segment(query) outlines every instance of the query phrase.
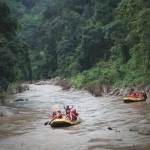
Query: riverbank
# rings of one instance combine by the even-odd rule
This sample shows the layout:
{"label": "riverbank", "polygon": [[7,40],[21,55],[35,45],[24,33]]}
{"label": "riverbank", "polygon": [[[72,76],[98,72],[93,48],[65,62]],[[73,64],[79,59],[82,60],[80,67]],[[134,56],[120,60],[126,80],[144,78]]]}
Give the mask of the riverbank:
{"label": "riverbank", "polygon": [[[112,87],[108,89],[107,87],[102,86],[101,90],[93,89],[92,90],[92,86],[90,90],[86,89],[84,90],[86,90],[91,94],[96,97],[107,95],[114,96],[121,96],[125,97],[129,91],[142,91],[144,90],[148,95],[149,97],[150,93],[150,85],[138,84],[140,85],[133,86],[133,87],[117,88]],[[78,89],[75,89],[75,88],[70,85],[71,81],[72,80],[65,79],[55,78],[53,79],[47,80],[43,80],[36,82],[35,81],[35,85],[56,85],[61,86],[63,90],[67,90],[71,89],[78,90]],[[79,89],[79,90],[81,90],[83,89]],[[100,93],[97,93],[98,92]]]}
{"label": "riverbank", "polygon": [[[103,95],[117,96],[121,96],[125,97],[129,91],[142,91],[144,90],[147,94],[149,97],[150,93],[150,85],[139,84],[135,86],[130,87],[118,88],[114,88],[113,86],[108,88],[109,87],[105,87],[102,85],[101,84],[99,89],[99,87],[91,86],[90,88],[80,89],[76,89],[75,87],[71,86],[71,80],[69,79],[62,79],[58,77],[51,79],[47,79],[43,80],[33,81],[32,84],[39,85],[54,85],[61,86],[63,90],[85,90],[89,92],[91,94],[96,97],[105,96]],[[2,96],[0,98],[0,104],[4,102],[5,103],[9,102],[8,101],[5,97],[8,95],[11,95],[24,92],[25,91],[29,90],[29,83],[22,83],[15,87],[10,87],[7,92],[3,94],[1,93]]]}

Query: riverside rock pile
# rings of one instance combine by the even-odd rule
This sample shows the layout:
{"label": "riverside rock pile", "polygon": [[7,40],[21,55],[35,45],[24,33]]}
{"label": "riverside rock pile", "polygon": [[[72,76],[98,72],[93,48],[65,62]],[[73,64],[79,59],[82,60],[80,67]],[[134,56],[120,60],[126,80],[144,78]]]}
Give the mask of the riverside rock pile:
{"label": "riverside rock pile", "polygon": [[141,120],[138,124],[130,128],[129,131],[136,131],[140,134],[146,135],[150,135],[150,120]]}
{"label": "riverside rock pile", "polygon": [[61,79],[57,77],[49,80],[41,80],[35,83],[35,85],[53,85],[57,83],[57,82]]}
{"label": "riverside rock pile", "polygon": [[150,95],[150,85],[146,86],[145,86],[141,84],[142,85],[138,85],[134,87],[128,88],[120,88],[122,89],[116,88],[107,93],[110,95],[119,96],[126,96],[129,91],[139,91],[143,90],[146,91],[147,94]]}

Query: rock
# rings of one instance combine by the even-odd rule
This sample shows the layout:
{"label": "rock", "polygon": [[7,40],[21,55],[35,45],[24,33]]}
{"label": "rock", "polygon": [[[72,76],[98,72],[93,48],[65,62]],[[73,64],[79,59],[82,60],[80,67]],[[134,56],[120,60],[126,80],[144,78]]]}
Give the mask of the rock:
{"label": "rock", "polygon": [[42,80],[35,83],[35,85],[53,85],[57,83],[59,79],[60,81],[60,79],[61,78],[57,77],[49,80]]}
{"label": "rock", "polygon": [[130,128],[129,131],[138,131],[139,130],[139,126],[134,126]]}
{"label": "rock", "polygon": [[108,127],[109,130],[114,130],[110,127]]}
{"label": "rock", "polygon": [[128,87],[125,91],[124,89],[123,95],[124,97],[127,96],[127,95],[129,91]]}
{"label": "rock", "polygon": [[116,96],[119,95],[120,92],[118,90],[115,94]]}
{"label": "rock", "polygon": [[119,93],[119,89],[117,88],[115,89],[108,94],[110,95],[118,95]]}
{"label": "rock", "polygon": [[123,94],[125,90],[124,89],[120,89],[118,96],[123,96]]}
{"label": "rock", "polygon": [[150,127],[150,125],[148,124],[139,124],[134,126],[130,128],[129,127],[129,131],[138,131],[142,128],[145,128]]}
{"label": "rock", "polygon": [[150,85],[148,85],[145,89],[146,92],[150,92]]}
{"label": "rock", "polygon": [[119,92],[119,89],[117,88],[113,90],[113,94],[116,94],[114,93]]}
{"label": "rock", "polygon": [[116,141],[122,141],[122,139],[117,139],[103,138],[93,138],[88,141],[90,142],[103,142]]}
{"label": "rock", "polygon": [[19,99],[13,101],[13,102],[22,101],[23,101],[25,100],[21,98]]}
{"label": "rock", "polygon": [[123,96],[123,93],[119,93],[118,96]]}
{"label": "rock", "polygon": [[150,135],[150,127],[142,127],[144,128],[140,128],[138,131],[139,134],[148,135]]}
{"label": "rock", "polygon": [[20,98],[20,99],[15,100],[12,102],[17,102],[28,101],[28,99],[24,99]]}
{"label": "rock", "polygon": [[4,116],[2,112],[1,113],[1,117]]}
{"label": "rock", "polygon": [[109,95],[113,95],[115,93],[111,92],[110,91]]}

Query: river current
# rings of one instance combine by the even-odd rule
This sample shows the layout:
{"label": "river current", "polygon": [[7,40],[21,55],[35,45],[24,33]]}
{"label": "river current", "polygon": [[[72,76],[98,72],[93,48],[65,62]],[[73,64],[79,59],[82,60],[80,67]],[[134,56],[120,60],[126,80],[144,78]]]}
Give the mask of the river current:
{"label": "river current", "polygon": [[[7,106],[13,107],[19,109],[19,114],[12,115],[10,116],[0,117],[0,150],[133,150],[150,150],[150,136],[138,134],[138,131],[129,131],[129,128],[137,124],[139,121],[144,120],[146,115],[150,113],[150,101],[148,98],[146,102],[128,103],[130,104],[123,103],[123,97],[109,96],[98,97],[94,97],[90,94],[85,91],[78,91],[74,90],[64,91],[61,87],[52,85],[36,85],[30,84],[30,90],[22,93],[17,94],[12,97],[14,100],[19,98],[28,99],[28,101],[20,102],[10,102]],[[46,121],[50,121],[49,115],[55,110],[61,109],[60,110],[64,111],[63,106],[69,104],[75,107],[83,120],[83,122],[77,125],[68,127],[58,128],[53,128],[49,125],[45,126],[44,124]],[[108,130],[109,126],[114,130]],[[54,108],[54,106],[58,106],[58,108]]]}

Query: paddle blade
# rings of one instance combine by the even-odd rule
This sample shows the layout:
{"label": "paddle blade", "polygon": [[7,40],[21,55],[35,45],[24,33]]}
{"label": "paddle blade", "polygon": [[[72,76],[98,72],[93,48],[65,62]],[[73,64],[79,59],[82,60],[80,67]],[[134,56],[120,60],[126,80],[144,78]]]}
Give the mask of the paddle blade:
{"label": "paddle blade", "polygon": [[84,121],[82,118],[78,117],[78,118],[81,122],[85,122]]}
{"label": "paddle blade", "polygon": [[48,121],[44,123],[45,126],[50,123],[48,122],[50,121]]}
{"label": "paddle blade", "polygon": [[55,108],[59,108],[59,105],[57,104],[55,104],[51,107]]}

